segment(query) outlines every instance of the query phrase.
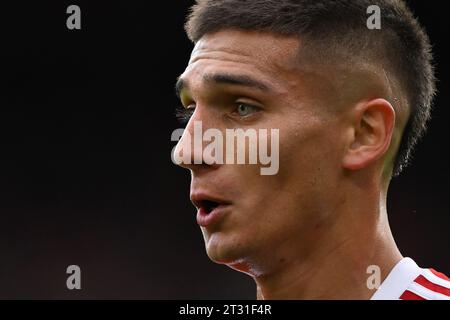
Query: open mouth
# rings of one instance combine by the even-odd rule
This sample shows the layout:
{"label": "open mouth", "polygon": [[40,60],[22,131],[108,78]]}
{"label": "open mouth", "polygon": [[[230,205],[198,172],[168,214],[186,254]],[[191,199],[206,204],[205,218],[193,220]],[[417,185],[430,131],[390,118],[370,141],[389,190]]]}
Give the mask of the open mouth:
{"label": "open mouth", "polygon": [[200,205],[199,208],[203,209],[206,214],[209,214],[215,209],[221,205],[221,203],[215,201],[209,200],[203,200],[198,204]]}
{"label": "open mouth", "polygon": [[203,195],[194,195],[191,199],[191,200],[195,207],[201,211],[202,213],[207,215],[214,211],[215,209],[229,205],[230,203],[224,201],[220,199]]}
{"label": "open mouth", "polygon": [[197,209],[197,223],[202,227],[209,227],[218,223],[230,211],[228,207],[233,204],[217,197],[204,194],[196,193],[191,194],[191,200]]}

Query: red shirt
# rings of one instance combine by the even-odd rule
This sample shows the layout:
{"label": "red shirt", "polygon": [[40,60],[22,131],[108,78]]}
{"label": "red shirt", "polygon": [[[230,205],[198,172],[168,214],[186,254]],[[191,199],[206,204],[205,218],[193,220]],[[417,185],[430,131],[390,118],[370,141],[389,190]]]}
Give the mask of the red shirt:
{"label": "red shirt", "polygon": [[372,297],[371,300],[450,300],[450,280],[447,276],[432,269],[426,269],[420,268],[411,258],[404,258],[396,265]]}

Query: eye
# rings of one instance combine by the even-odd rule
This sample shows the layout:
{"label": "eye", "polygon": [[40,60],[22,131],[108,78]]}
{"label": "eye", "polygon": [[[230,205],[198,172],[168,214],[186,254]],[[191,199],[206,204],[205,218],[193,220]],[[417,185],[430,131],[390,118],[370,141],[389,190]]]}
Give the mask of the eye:
{"label": "eye", "polygon": [[235,112],[241,117],[243,118],[248,117],[260,111],[260,108],[255,106],[244,103],[238,103],[237,107]]}
{"label": "eye", "polygon": [[178,120],[182,125],[186,125],[189,121],[193,114],[195,110],[195,106],[191,106],[187,107],[182,106],[177,108],[175,115]]}

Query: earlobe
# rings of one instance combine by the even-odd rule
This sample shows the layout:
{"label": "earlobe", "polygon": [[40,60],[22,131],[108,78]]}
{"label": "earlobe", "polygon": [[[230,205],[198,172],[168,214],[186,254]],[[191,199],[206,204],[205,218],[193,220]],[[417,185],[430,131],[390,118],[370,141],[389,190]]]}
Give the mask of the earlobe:
{"label": "earlobe", "polygon": [[375,99],[361,104],[356,107],[353,115],[351,132],[352,132],[347,150],[345,152],[342,165],[346,170],[360,170],[374,163],[385,155],[389,149],[395,125],[395,111],[391,104],[384,99]]}

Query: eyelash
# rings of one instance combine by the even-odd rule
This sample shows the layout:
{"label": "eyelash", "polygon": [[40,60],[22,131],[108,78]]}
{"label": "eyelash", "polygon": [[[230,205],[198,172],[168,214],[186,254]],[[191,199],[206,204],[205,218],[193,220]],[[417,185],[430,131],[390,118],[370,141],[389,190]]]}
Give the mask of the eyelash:
{"label": "eyelash", "polygon": [[176,108],[175,116],[180,123],[180,124],[185,125],[188,123],[193,114],[195,110],[195,108],[185,108],[184,106],[180,106]]}
{"label": "eyelash", "polygon": [[[187,124],[195,111],[195,108],[187,108],[183,106],[180,106],[176,108],[175,116],[181,125],[187,125]],[[250,104],[242,103],[237,103],[236,106],[237,107],[240,105],[244,104],[248,106],[251,106],[257,109],[261,109],[258,107]]]}

